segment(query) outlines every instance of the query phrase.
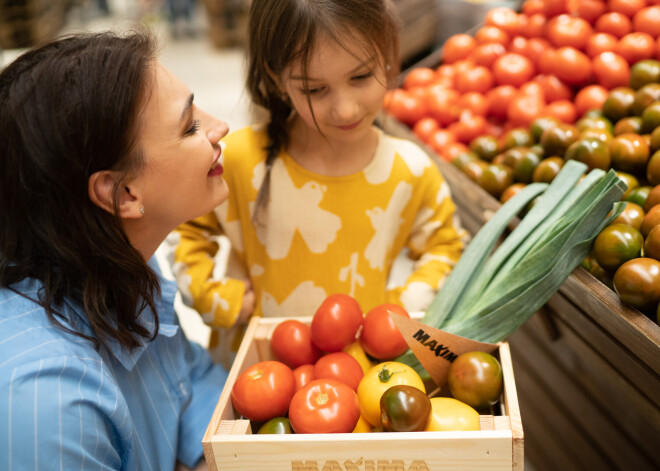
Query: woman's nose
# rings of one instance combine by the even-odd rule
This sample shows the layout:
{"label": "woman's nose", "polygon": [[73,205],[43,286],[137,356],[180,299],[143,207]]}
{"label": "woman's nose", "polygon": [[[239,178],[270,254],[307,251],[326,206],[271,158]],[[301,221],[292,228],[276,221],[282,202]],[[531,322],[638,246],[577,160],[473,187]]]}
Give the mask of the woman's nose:
{"label": "woman's nose", "polygon": [[215,145],[221,139],[228,133],[229,129],[227,123],[223,121],[213,117],[209,115],[209,124],[206,129],[207,129],[207,136],[210,142]]}

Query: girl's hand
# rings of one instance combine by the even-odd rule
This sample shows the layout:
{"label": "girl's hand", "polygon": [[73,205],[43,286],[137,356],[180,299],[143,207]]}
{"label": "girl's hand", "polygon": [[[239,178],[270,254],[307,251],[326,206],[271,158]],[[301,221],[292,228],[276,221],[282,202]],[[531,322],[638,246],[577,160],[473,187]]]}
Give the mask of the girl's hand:
{"label": "girl's hand", "polygon": [[253,290],[249,279],[244,280],[246,288],[243,298],[243,302],[236,323],[240,325],[246,323],[254,310],[255,304],[255,295]]}

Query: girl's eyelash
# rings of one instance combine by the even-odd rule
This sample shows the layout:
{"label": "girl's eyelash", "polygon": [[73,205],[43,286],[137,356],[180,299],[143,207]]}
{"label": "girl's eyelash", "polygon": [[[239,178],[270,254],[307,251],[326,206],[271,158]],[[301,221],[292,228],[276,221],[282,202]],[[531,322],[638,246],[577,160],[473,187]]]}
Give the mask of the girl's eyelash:
{"label": "girl's eyelash", "polygon": [[359,80],[370,78],[372,75],[373,77],[373,72],[370,71],[356,76],[355,75],[354,79]]}
{"label": "girl's eyelash", "polygon": [[200,121],[198,120],[194,120],[192,126],[184,133],[187,135],[192,135],[196,133],[200,126]]}

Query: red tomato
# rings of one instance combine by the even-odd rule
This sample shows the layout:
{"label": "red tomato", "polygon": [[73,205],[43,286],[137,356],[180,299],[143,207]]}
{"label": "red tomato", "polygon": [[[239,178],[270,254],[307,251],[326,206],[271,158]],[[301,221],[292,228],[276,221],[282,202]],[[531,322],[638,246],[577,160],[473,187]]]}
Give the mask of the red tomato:
{"label": "red tomato", "polygon": [[575,104],[578,117],[582,117],[586,112],[592,109],[600,110],[608,96],[609,92],[606,88],[600,85],[589,85],[579,90],[576,94],[574,102]]}
{"label": "red tomato", "polygon": [[630,79],[630,66],[626,59],[620,55],[614,52],[604,52],[594,57],[592,62],[594,74],[598,83],[608,89],[612,89],[616,87],[623,87],[628,86]]}
{"label": "red tomato", "polygon": [[357,333],[363,321],[362,311],[357,301],[349,295],[338,293],[327,297],[317,310],[312,319],[311,326],[312,338],[317,347],[326,352],[338,352],[355,341]]}
{"label": "red tomato", "polygon": [[368,312],[364,318],[363,327],[360,337],[360,342],[364,350],[373,357],[380,360],[388,360],[393,359],[402,354],[408,349],[408,345],[390,317],[389,312],[410,318],[408,313],[403,307],[393,304],[382,304],[375,307]]}
{"label": "red tomato", "polygon": [[431,117],[424,117],[415,123],[412,129],[415,135],[420,138],[423,142],[427,143],[433,133],[439,129],[439,124],[435,118]]}
{"label": "red tomato", "polygon": [[436,78],[436,74],[434,69],[423,67],[417,67],[419,68],[412,69],[405,77],[403,81],[403,88],[410,89],[418,87],[425,86],[432,84]]}
{"label": "red tomato", "polygon": [[506,85],[519,86],[528,81],[534,76],[535,72],[534,64],[526,57],[519,54],[512,53],[508,53],[494,60],[493,67],[493,74],[496,82],[500,85]]}
{"label": "red tomato", "polygon": [[318,379],[312,381],[294,394],[289,410],[289,417],[291,425],[296,433],[350,433],[355,428],[360,416],[359,400],[356,392],[344,383],[331,379]]}
{"label": "red tomato", "polygon": [[313,364],[322,354],[318,347],[312,342],[311,330],[310,326],[294,319],[290,319],[282,322],[275,327],[270,340],[271,349],[276,358],[292,368],[308,363]]}
{"label": "red tomato", "polygon": [[314,379],[314,364],[305,364],[300,366],[293,370],[294,375],[296,384],[296,392]]}
{"label": "red tomato", "polygon": [[400,89],[396,89],[389,91],[384,102],[384,108],[398,120],[406,124],[411,125],[426,115],[426,108],[423,100],[417,95],[406,90]]}
{"label": "red tomato", "polygon": [[554,73],[560,80],[570,85],[583,85],[589,81],[592,75],[592,65],[588,56],[579,50],[571,47],[563,47],[555,50],[554,65],[556,69]]}
{"label": "red tomato", "polygon": [[361,366],[355,358],[346,352],[341,351],[328,354],[322,357],[314,364],[313,375],[314,379],[334,379],[346,384],[354,390],[357,390],[357,387],[364,374]]}
{"label": "red tomato", "polygon": [[548,21],[546,25],[546,37],[557,47],[561,47],[568,46],[580,49],[584,48],[588,39],[593,33],[593,29],[589,22],[582,18],[572,16],[568,14],[562,14]]}
{"label": "red tomato", "polygon": [[289,404],[295,392],[295,378],[291,368],[278,361],[262,361],[248,368],[239,375],[232,389],[231,397],[233,405],[237,412],[248,419],[258,422],[262,422],[278,416],[285,416],[289,408]]}

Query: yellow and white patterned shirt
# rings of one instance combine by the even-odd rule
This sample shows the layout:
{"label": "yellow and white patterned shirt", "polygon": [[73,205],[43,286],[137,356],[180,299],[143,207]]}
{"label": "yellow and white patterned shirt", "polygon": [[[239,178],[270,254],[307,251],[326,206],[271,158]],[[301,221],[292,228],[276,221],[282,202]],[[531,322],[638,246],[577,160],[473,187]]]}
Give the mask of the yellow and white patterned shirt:
{"label": "yellow and white patterned shirt", "polygon": [[[311,316],[326,297],[333,293],[346,293],[356,298],[364,312],[384,302],[398,303],[410,311],[424,310],[461,254],[466,234],[460,227],[448,187],[434,163],[420,147],[409,141],[388,136],[378,129],[379,142],[374,158],[362,171],[348,176],[332,177],[314,174],[299,165],[283,150],[272,165],[270,200],[263,214],[264,225],[256,226],[251,223],[255,200],[265,172],[265,147],[268,142],[264,126],[243,128],[227,136],[223,155],[224,177],[229,187],[229,198],[212,212],[180,226],[175,232],[174,272],[185,302],[201,313],[206,323],[214,327],[231,327],[240,311],[245,283],[236,279],[214,276],[214,258],[219,246],[212,236],[227,235],[236,258],[252,282],[256,299],[255,316]],[[414,271],[402,286],[386,289],[393,262],[405,247],[414,261]]]}

